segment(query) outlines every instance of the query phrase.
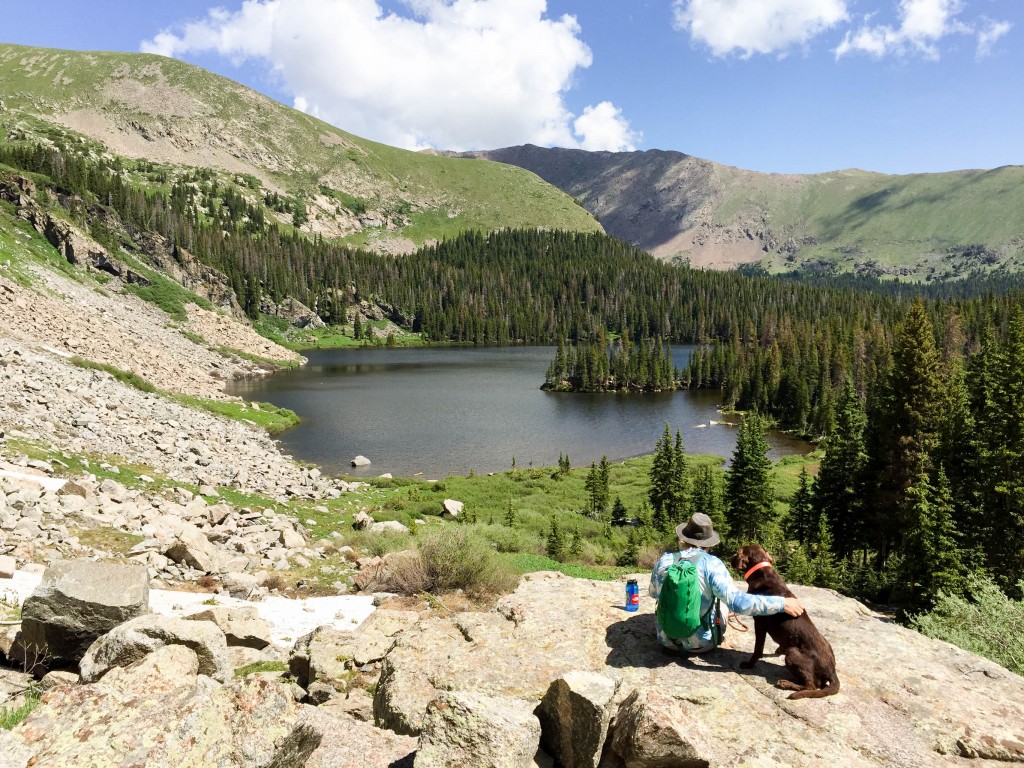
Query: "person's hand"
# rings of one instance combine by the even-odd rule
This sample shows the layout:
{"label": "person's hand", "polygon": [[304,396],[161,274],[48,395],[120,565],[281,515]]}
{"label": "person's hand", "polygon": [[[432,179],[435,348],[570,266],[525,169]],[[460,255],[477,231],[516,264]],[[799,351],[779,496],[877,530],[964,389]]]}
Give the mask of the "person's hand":
{"label": "person's hand", "polygon": [[784,612],[789,615],[796,617],[802,615],[805,609],[797,598],[785,598],[785,603]]}

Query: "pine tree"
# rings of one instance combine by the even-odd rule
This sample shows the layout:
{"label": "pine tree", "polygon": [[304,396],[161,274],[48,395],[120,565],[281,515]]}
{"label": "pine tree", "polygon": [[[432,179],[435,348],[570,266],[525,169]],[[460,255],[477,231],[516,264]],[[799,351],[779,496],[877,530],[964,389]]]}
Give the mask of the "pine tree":
{"label": "pine tree", "polygon": [[939,469],[934,480],[929,476],[930,460],[926,457],[921,470],[907,490],[908,509],[912,517],[904,554],[903,567],[900,574],[900,588],[894,597],[903,608],[915,611],[930,608],[940,592],[947,594],[958,594],[962,589],[965,576],[965,568],[955,541],[952,516],[952,503],[947,479],[943,470]]}
{"label": "pine tree", "polygon": [[765,542],[776,537],[776,518],[771,473],[771,462],[768,455],[769,446],[764,434],[764,421],[760,415],[752,411],[745,415],[741,423],[736,446],[727,476],[726,490],[727,518],[731,534],[735,540],[744,543]]}
{"label": "pine tree", "polygon": [[628,537],[626,546],[617,558],[616,564],[621,567],[630,567],[637,566],[639,562],[641,541],[639,532],[635,528],[630,530]]}
{"label": "pine tree", "polygon": [[908,489],[920,477],[927,455],[936,449],[941,411],[943,384],[940,377],[940,356],[936,346],[933,328],[922,300],[918,298],[912,304],[906,320],[897,333],[893,348],[892,362],[878,411],[875,464],[878,472],[873,525],[880,539],[877,544],[882,561],[893,550],[901,551],[906,534],[911,530],[915,500],[908,498]]}
{"label": "pine tree", "polygon": [[[865,544],[866,527],[865,486],[868,457],[864,442],[866,416],[851,383],[848,379],[835,407],[834,429],[825,441],[825,452],[814,485],[813,501],[815,514],[826,518],[835,539],[836,553],[847,558],[857,547]],[[806,535],[816,533],[817,521],[810,521],[809,516],[802,532]]]}
{"label": "pine tree", "polygon": [[668,423],[666,423],[662,437],[657,441],[650,471],[650,487],[648,495],[653,512],[655,528],[663,529],[668,523],[666,512],[671,503],[674,456],[671,433]]}
{"label": "pine tree", "polygon": [[517,520],[517,515],[514,507],[512,497],[508,498],[504,521],[505,526],[510,528],[515,527]]}
{"label": "pine tree", "polygon": [[803,545],[812,541],[818,530],[818,523],[820,515],[814,508],[810,477],[804,464],[798,478],[798,488],[791,501],[787,523],[787,536]]}
{"label": "pine tree", "polygon": [[679,523],[684,521],[689,517],[690,503],[690,481],[686,457],[681,433],[677,428],[672,454],[672,469],[670,479],[670,490],[668,510],[667,516],[670,528],[674,529]]}
{"label": "pine tree", "polygon": [[617,496],[613,505],[611,513],[611,520],[614,522],[624,521],[628,516],[628,512],[620,497]]}
{"label": "pine tree", "polygon": [[843,561],[836,558],[834,553],[832,536],[826,516],[820,516],[812,545],[814,573],[814,584],[820,587],[838,589],[843,586],[845,579],[845,573],[842,567]]}
{"label": "pine tree", "polygon": [[549,558],[560,562],[565,559],[566,551],[566,547],[563,535],[556,521],[552,520],[546,542],[546,553]]}
{"label": "pine tree", "polygon": [[974,366],[983,373],[981,398],[978,407],[978,434],[980,454],[980,473],[984,481],[982,494],[989,530],[978,531],[986,540],[986,556],[997,583],[1013,597],[1021,597],[1018,581],[1024,570],[1024,310],[1018,308],[1011,321],[1005,341],[997,346],[983,351],[988,358]]}
{"label": "pine tree", "polygon": [[578,558],[581,556],[583,547],[582,537],[578,525],[574,529],[569,546],[568,551],[568,555],[574,558]]}
{"label": "pine tree", "polygon": [[722,473],[720,469],[707,465],[699,466],[695,473],[691,503],[691,508],[694,513],[700,512],[706,514],[712,519],[715,529],[723,540],[728,536],[729,530],[725,514],[722,483]]}

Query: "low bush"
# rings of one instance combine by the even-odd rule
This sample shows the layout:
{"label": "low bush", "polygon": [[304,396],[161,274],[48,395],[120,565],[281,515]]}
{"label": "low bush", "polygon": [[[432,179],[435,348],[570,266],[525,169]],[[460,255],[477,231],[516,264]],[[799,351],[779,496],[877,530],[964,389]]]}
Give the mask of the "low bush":
{"label": "low bush", "polygon": [[392,588],[407,594],[423,592],[442,593],[461,589],[471,597],[482,597],[509,592],[516,587],[519,578],[501,562],[489,542],[476,531],[467,526],[447,526],[422,534],[416,541],[418,555],[399,559],[392,568],[389,583]]}
{"label": "low bush", "polygon": [[941,595],[933,610],[912,619],[910,623],[913,628],[932,638],[942,640],[987,658],[1020,675],[1024,675],[1024,601],[1014,600],[1006,595],[989,576],[974,573],[967,580],[965,595]]}

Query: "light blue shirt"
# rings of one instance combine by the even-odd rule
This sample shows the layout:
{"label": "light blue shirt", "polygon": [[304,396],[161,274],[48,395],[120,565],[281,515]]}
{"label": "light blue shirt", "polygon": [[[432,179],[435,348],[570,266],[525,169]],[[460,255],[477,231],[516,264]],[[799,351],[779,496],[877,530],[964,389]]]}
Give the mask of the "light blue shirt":
{"label": "light blue shirt", "polygon": [[[782,612],[785,607],[785,597],[751,595],[737,588],[725,564],[717,557],[697,548],[690,548],[676,552],[665,553],[659,560],[652,571],[649,592],[651,597],[658,599],[668,570],[673,564],[682,560],[691,560],[696,566],[701,594],[701,615],[708,612],[716,596],[727,607],[721,618],[724,623],[729,612],[752,616],[764,616]],[[702,628],[688,639],[671,639],[666,636],[659,621],[656,634],[660,643],[670,649],[691,652],[702,652],[714,648],[711,630]]]}

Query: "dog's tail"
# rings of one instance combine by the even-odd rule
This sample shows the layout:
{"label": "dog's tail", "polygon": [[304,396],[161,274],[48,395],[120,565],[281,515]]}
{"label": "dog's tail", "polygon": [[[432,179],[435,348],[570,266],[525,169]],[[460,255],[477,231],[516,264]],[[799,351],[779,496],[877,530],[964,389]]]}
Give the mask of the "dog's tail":
{"label": "dog's tail", "polygon": [[828,687],[815,689],[805,689],[792,694],[787,698],[792,699],[817,698],[821,698],[833,695],[839,692],[840,688],[840,683],[837,675],[833,673]]}

